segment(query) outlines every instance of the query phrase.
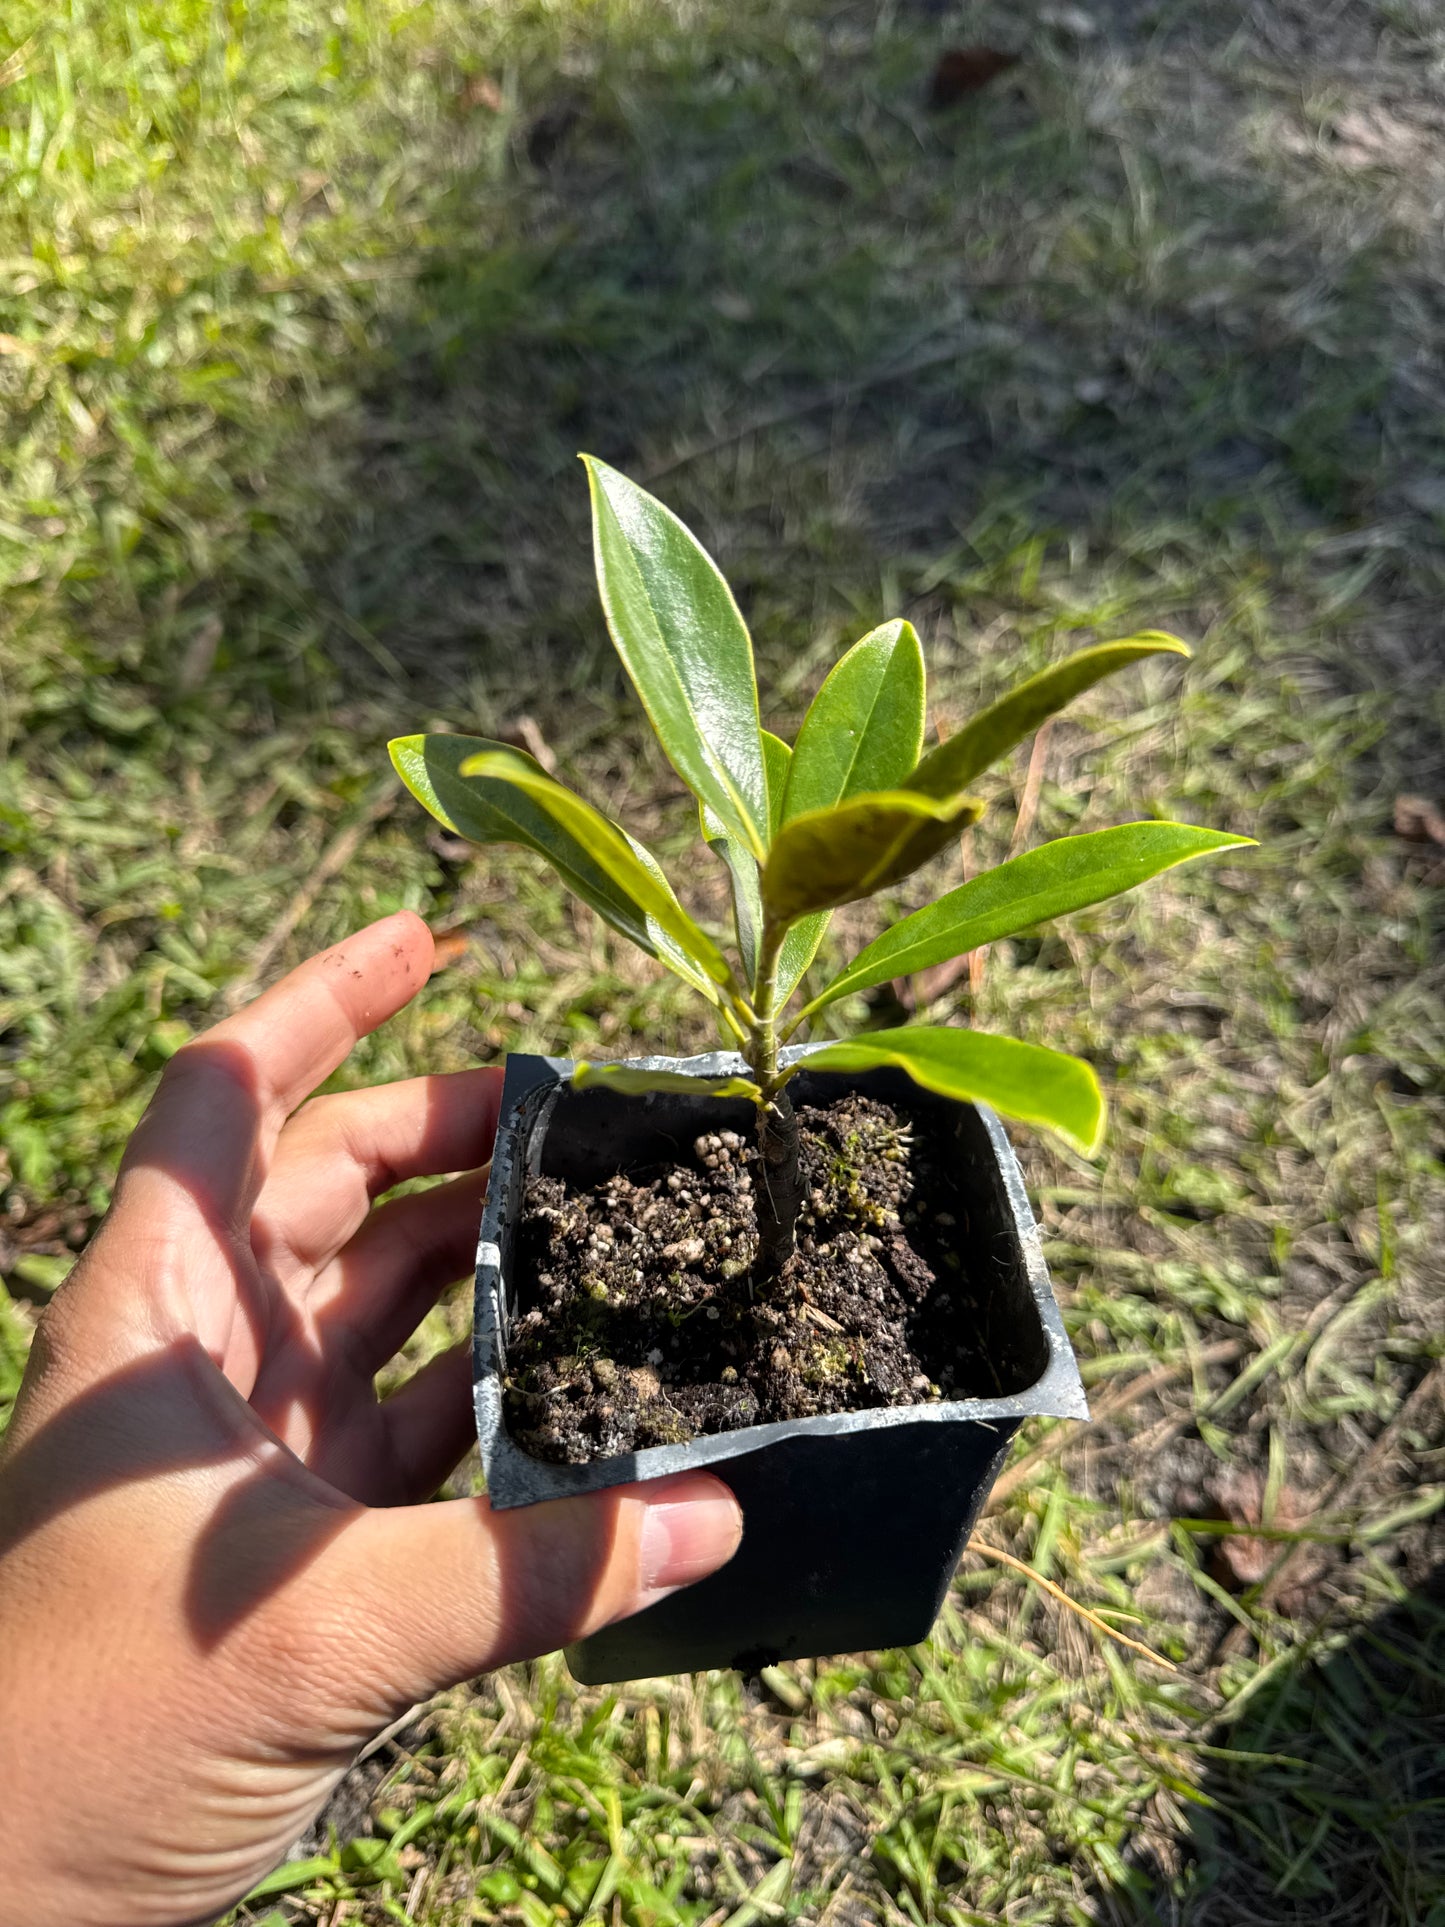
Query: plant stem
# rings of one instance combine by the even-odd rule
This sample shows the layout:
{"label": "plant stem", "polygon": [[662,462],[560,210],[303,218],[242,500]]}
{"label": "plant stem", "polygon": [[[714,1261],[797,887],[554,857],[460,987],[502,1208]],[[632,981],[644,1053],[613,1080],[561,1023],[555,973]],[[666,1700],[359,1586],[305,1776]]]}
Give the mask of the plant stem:
{"label": "plant stem", "polygon": [[747,1055],[759,1086],[758,1137],[762,1156],[761,1185],[756,1197],[759,1244],[757,1272],[764,1279],[776,1277],[793,1254],[801,1190],[798,1126],[778,1063],[777,968],[785,930],[765,926],[758,956],[755,997],[755,1015]]}
{"label": "plant stem", "polygon": [[798,1125],[791,1101],[782,1089],[770,1103],[759,1107],[759,1140],[762,1157],[762,1188],[756,1199],[759,1236],[757,1271],[762,1279],[776,1278],[795,1252],[796,1222],[801,1199]]}
{"label": "plant stem", "polygon": [[730,1006],[722,1003],[719,1007],[720,1014],[724,1022],[731,1031],[737,1043],[745,1049],[748,1042],[748,1034]]}

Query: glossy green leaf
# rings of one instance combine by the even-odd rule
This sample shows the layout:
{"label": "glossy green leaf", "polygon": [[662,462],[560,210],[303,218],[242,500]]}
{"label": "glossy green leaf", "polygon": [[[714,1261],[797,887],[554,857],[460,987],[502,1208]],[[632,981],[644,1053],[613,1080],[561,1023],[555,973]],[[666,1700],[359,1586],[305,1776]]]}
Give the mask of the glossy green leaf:
{"label": "glossy green leaf", "polygon": [[[731,989],[727,961],[718,947],[681,907],[657,859],[642,843],[615,824],[631,853],[670,907],[667,922],[645,907],[647,923],[658,959],[715,1003],[722,1001],[719,985]],[[690,931],[686,943],[673,934],[679,916]]]}
{"label": "glossy green leaf", "polygon": [[[722,859],[730,872],[738,947],[747,981],[751,984],[756,970],[757,948],[762,919],[757,861],[728,832],[705,803],[699,803],[701,834],[710,849]],[[770,841],[780,818],[791,748],[774,734],[764,731],[762,736],[769,791]]]}
{"label": "glossy green leaf", "polygon": [[783,822],[861,794],[902,787],[917,765],[923,739],[925,707],[924,663],[916,632],[908,621],[892,620],[864,636],[834,666],[810,705],[794,747],[783,808]]}
{"label": "glossy green leaf", "polygon": [[726,581],[695,537],[671,511],[617,471],[584,455],[591,492],[596,570],[609,631],[661,744],[679,775],[732,835],[759,859],[765,854],[769,817],[767,784],[751,640]]}
{"label": "glossy green leaf", "polygon": [[1191,652],[1181,640],[1161,632],[1145,633],[1083,650],[1027,680],[979,714],[925,757],[904,786],[938,798],[961,790],[1072,699],[1108,675],[1152,654],[1170,653],[1188,658]]}
{"label": "glossy green leaf", "polygon": [[780,1010],[792,995],[804,973],[812,962],[831,919],[831,911],[824,910],[804,917],[789,928],[780,951],[777,977],[776,1008]]}
{"label": "glossy green leaf", "polygon": [[538,808],[551,825],[582,850],[647,917],[650,930],[660,931],[717,985],[729,982],[728,965],[717,946],[682,908],[652,855],[587,802],[551,777],[528,755],[500,745],[469,756],[461,765],[459,775],[518,792]]}
{"label": "glossy green leaf", "polygon": [[794,752],[791,746],[771,732],[763,730],[762,740],[769,801],[768,824],[769,844],[781,825],[783,808],[789,773]]}
{"label": "glossy green leaf", "polygon": [[703,1077],[674,1071],[650,1070],[624,1065],[601,1064],[579,1061],[574,1066],[571,1082],[578,1088],[603,1086],[627,1094],[641,1094],[656,1091],[757,1100],[761,1094],[759,1085],[742,1076]]}
{"label": "glossy green leaf", "polygon": [[866,1033],[854,1039],[826,1044],[802,1060],[808,1070],[862,1071],[889,1065],[901,1068],[921,1086],[951,1098],[987,1104],[1007,1117],[1052,1130],[1087,1156],[1094,1156],[1102,1141],[1106,1111],[1103,1095],[1092,1067],[1080,1059],[1041,1046],[962,1028],[915,1027]]}
{"label": "glossy green leaf", "polygon": [[792,924],[801,918],[867,896],[903,878],[943,848],[984,806],[975,798],[959,795],[940,802],[904,790],[860,795],[829,809],[809,812],[782,825],[761,877],[764,918],[775,925]]}
{"label": "glossy green leaf", "polygon": [[[485,738],[441,734],[398,738],[389,745],[393,765],[410,791],[446,829],[480,844],[520,844],[550,861],[566,885],[617,931],[654,956],[715,1002],[718,995],[711,971],[691,951],[695,940],[721,964],[722,960],[710,940],[692,924],[696,937],[685,945],[671,933],[675,916],[687,920],[650,853],[615,826],[611,826],[648,882],[642,897],[516,783],[462,775],[462,766],[478,754],[499,753],[549,779],[531,759]],[[671,905],[666,921],[655,917],[654,906],[659,899]]]}
{"label": "glossy green leaf", "polygon": [[740,847],[736,838],[729,835],[705,806],[700,806],[703,838],[725,864],[730,874],[736,935],[745,978],[751,982],[756,966],[757,945],[761,922],[761,912],[758,865],[750,852]]}
{"label": "glossy green leaf", "polygon": [[[905,780],[917,763],[923,735],[925,691],[924,665],[915,630],[907,621],[893,620],[866,635],[836,664],[810,705],[792,755],[786,790],[772,828],[775,838],[783,822],[858,794],[890,789]],[[777,998],[779,1006],[787,1001],[814,957],[831,917],[824,909],[791,925],[779,957]]]}
{"label": "glossy green leaf", "polygon": [[[812,961],[830,919],[829,913],[821,912],[803,919],[789,928],[779,955],[776,1004],[779,1009],[786,1003]],[[785,794],[793,749],[770,732],[764,731],[763,737],[769,784],[770,814],[770,843],[781,826]],[[761,904],[758,892],[758,928],[761,929]],[[755,961],[748,965],[750,981],[755,971]]]}
{"label": "glossy green leaf", "polygon": [[838,998],[930,967],[1051,918],[1109,899],[1176,865],[1216,851],[1251,844],[1251,839],[1181,824],[1149,820],[1053,841],[991,869],[896,924],[864,949],[809,1007],[812,1013]]}

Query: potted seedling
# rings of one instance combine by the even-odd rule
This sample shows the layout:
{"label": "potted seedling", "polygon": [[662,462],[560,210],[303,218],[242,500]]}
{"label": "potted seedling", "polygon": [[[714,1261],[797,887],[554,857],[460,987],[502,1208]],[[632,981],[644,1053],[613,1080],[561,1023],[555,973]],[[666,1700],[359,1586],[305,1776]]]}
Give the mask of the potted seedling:
{"label": "potted seedling", "polygon": [[799,995],[834,909],[888,890],[953,845],[984,808],[972,787],[986,770],[1082,690],[1143,657],[1189,651],[1160,632],[1088,647],[1019,685],[925,754],[925,666],[913,627],[894,619],[861,638],[827,674],[792,745],[761,728],[751,638],[721,572],[677,516],[615,470],[589,457],[596,569],[609,631],[665,754],[698,801],[700,838],[730,874],[734,940],[728,951],[687,912],[648,849],[522,752],[485,738],[445,734],[397,738],[390,751],[405,785],[447,829],[478,844],[517,843],[539,854],[604,921],[686,982],[711,1005],[728,1049],[700,1059],[644,1057],[613,1065],[512,1056],[477,1256],[475,1406],[490,1499],[499,1509],[707,1466],[736,1492],[746,1519],[741,1549],[725,1570],[568,1650],[573,1673],[589,1682],[915,1642],[927,1635],[968,1532],[1016,1429],[1027,1415],[1088,1415],[1015,1160],[998,1115],[1048,1129],[1088,1156],[1101,1144],[1105,1100],[1085,1062],[1019,1038],[923,1024],[796,1041],[862,993],[1126,890],[1171,866],[1249,839],[1170,822],[1141,821],[1050,842],[974,877],[887,928],[829,980]]}

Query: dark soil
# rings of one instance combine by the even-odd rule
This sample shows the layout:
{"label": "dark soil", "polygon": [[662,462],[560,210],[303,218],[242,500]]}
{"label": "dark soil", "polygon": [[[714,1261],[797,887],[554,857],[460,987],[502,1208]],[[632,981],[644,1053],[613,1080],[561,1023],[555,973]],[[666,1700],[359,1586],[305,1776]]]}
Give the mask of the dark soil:
{"label": "dark soil", "polygon": [[528,1186],[520,1241],[522,1297],[508,1349],[506,1420],[516,1440],[541,1459],[575,1463],[769,1421],[997,1393],[1003,1389],[975,1339],[981,1323],[967,1262],[967,1222],[957,1196],[951,1143],[932,1126],[876,1101],[850,1094],[826,1108],[799,1108],[804,1192],[796,1255],[765,1289],[751,1275],[758,1242],[754,1197],[761,1169],[757,1148],[730,1130],[698,1137],[691,1161],[613,1177],[587,1191],[541,1176]]}

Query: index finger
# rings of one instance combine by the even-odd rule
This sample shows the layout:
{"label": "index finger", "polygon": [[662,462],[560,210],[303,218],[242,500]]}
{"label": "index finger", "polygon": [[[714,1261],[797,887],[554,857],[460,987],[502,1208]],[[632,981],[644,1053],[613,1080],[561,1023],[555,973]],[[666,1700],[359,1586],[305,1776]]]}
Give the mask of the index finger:
{"label": "index finger", "polygon": [[185,1179],[186,1189],[240,1229],[263,1180],[278,1133],[291,1112],[342,1063],[356,1042],[404,1006],[428,978],[434,944],[425,923],[412,912],[400,912],[374,923],[300,965],[252,1003],[214,1027],[174,1056],[127,1152],[122,1175],[150,1167]]}

